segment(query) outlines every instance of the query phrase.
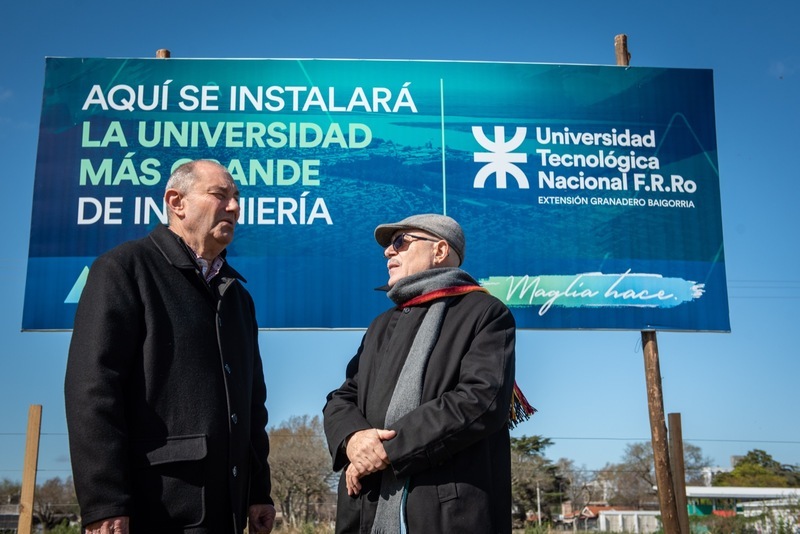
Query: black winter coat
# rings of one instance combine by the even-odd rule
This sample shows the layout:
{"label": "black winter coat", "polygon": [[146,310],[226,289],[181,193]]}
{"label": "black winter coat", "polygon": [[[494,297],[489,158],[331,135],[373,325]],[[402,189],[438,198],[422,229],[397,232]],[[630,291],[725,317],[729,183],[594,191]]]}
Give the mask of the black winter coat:
{"label": "black winter coat", "polygon": [[84,524],[115,516],[130,516],[132,533],[186,532],[216,534],[243,531],[249,504],[271,503],[268,453],[266,391],[259,350],[253,300],[241,284],[241,276],[226,263],[210,285],[204,281],[186,245],[165,226],[159,226],[147,237],[118,246],[94,261],[78,306],[69,353],[65,385],[67,419],[74,480]]}
{"label": "black winter coat", "polygon": [[[507,425],[514,380],[515,340],[515,323],[510,311],[497,299],[480,291],[453,298],[448,307],[439,338],[427,363],[420,406],[397,421],[391,428],[397,431],[396,437],[383,443],[397,478],[410,478],[407,506],[409,534],[462,533],[511,533],[511,488],[509,431]],[[417,331],[429,305],[389,310],[376,318],[367,330],[357,354],[348,365],[344,384],[329,395],[324,411],[324,424],[335,470],[345,468],[348,461],[343,449],[344,439],[357,430],[384,427],[384,418],[396,381]],[[380,487],[380,472],[362,478],[362,493],[357,497],[347,496],[343,470],[339,486],[336,533],[369,533],[374,519]]]}

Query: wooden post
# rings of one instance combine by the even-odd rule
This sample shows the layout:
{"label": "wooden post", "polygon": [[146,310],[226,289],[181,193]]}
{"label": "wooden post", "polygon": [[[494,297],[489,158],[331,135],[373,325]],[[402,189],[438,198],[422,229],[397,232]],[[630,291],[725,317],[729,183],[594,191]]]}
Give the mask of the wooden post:
{"label": "wooden post", "polygon": [[[642,331],[641,334],[644,357],[645,373],[651,433],[651,440],[654,456],[655,469],[662,523],[665,534],[681,534],[681,527],[678,521],[674,487],[669,455],[668,438],[663,405],[663,397],[656,335],[655,331]],[[622,34],[615,36],[615,46],[616,64],[620,66],[629,66],[631,56],[627,47],[627,35]],[[683,534],[688,534],[687,530]]]}
{"label": "wooden post", "polygon": [[619,66],[629,66],[631,56],[628,50],[627,45],[627,35],[623,34],[615,36],[615,41],[616,64]]}
{"label": "wooden post", "polygon": [[667,431],[664,414],[663,399],[658,351],[655,331],[641,331],[644,358],[645,372],[651,431],[651,439],[654,456],[655,471],[662,522],[665,534],[681,534],[681,530],[677,515],[673,479],[669,456]]}
{"label": "wooden post", "polygon": [[679,413],[669,413],[668,417],[670,448],[670,454],[672,462],[672,467],[677,513],[681,531],[685,534],[690,533],[688,515],[685,478],[685,467],[682,434],[681,417]]}
{"label": "wooden post", "polygon": [[171,56],[170,50],[166,49],[158,49],[156,52],[156,58],[170,58]]}
{"label": "wooden post", "polygon": [[39,444],[41,425],[42,405],[31,405],[29,411],[24,462],[18,525],[17,534],[30,534],[32,530],[34,495],[36,483]]}

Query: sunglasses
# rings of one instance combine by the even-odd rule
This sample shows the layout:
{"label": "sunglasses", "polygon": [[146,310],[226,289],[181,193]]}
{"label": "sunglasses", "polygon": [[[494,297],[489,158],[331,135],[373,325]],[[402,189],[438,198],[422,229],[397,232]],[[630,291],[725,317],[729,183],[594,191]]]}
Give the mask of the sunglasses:
{"label": "sunglasses", "polygon": [[[401,233],[391,241],[391,246],[396,252],[400,252],[406,242],[410,243],[416,240],[431,241],[432,243],[440,240],[406,233]],[[407,241],[404,239],[407,237],[412,238],[411,240]]]}

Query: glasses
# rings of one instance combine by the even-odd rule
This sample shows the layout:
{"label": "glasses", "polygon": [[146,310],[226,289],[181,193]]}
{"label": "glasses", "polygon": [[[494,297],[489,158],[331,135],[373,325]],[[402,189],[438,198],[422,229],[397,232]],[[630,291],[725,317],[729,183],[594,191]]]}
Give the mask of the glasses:
{"label": "glasses", "polygon": [[405,237],[414,238],[410,241],[407,242],[413,242],[413,240],[418,240],[428,241],[435,242],[440,240],[406,233],[401,233],[391,241],[391,246],[396,252],[400,252],[406,242]]}

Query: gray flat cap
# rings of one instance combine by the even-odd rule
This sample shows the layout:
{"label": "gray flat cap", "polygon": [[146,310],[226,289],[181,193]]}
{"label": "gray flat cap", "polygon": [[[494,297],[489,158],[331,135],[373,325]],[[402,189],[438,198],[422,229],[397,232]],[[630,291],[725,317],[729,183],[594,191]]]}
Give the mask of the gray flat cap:
{"label": "gray flat cap", "polygon": [[465,238],[461,226],[452,218],[444,215],[436,214],[417,214],[395,223],[382,224],[376,227],[374,234],[376,241],[384,248],[390,244],[392,235],[398,231],[412,230],[416,229],[428,232],[446,241],[459,257],[459,265],[463,264],[465,249]]}

